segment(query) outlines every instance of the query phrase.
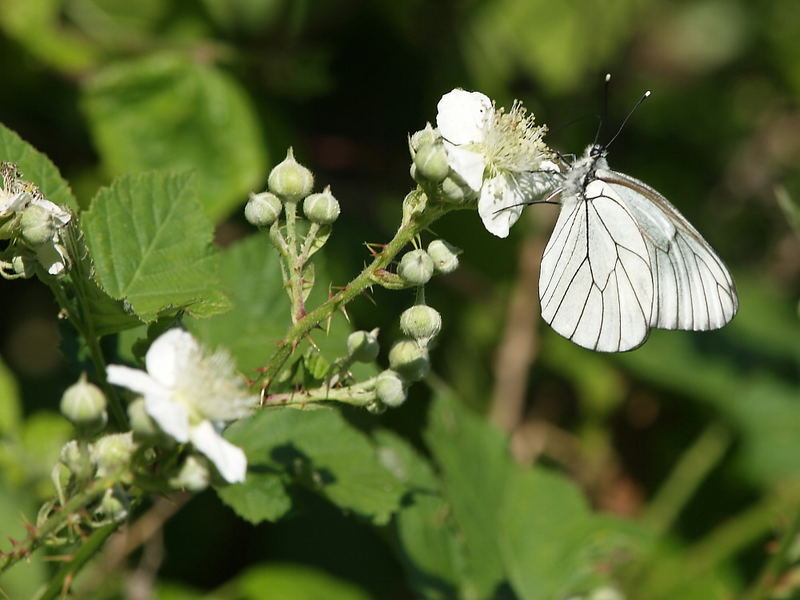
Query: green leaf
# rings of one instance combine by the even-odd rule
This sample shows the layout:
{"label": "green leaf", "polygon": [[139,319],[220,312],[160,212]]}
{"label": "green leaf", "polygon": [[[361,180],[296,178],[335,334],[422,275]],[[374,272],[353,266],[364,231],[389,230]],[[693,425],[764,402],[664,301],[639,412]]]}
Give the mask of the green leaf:
{"label": "green leaf", "polygon": [[[227,439],[246,450],[250,472],[258,474],[266,472],[285,473],[293,478],[295,482],[308,488],[326,498],[343,509],[352,511],[370,519],[377,524],[384,524],[398,508],[405,488],[379,461],[375,447],[367,436],[354,428],[336,410],[328,409],[305,411],[289,408],[265,409],[252,417],[231,426],[226,433]],[[259,492],[260,481],[248,478],[240,487],[248,489],[254,502]],[[238,512],[248,510],[237,498],[229,504]],[[265,494],[264,502],[274,502],[269,493]]]}
{"label": "green leaf", "polygon": [[203,320],[187,319],[186,323],[190,331],[210,347],[224,346],[231,352],[240,370],[252,377],[256,368],[264,365],[275,345],[285,334],[290,323],[289,306],[283,286],[278,255],[270,244],[266,235],[255,234],[222,251],[220,270],[221,276],[221,287],[230,299],[232,309],[227,313]]}
{"label": "green leaf", "polygon": [[18,434],[21,424],[21,406],[18,387],[16,380],[12,372],[0,357],[0,435],[12,437]]}
{"label": "green leaf", "polygon": [[425,438],[440,469],[445,497],[464,543],[462,586],[461,596],[481,598],[507,597],[505,581],[509,582],[517,597],[529,600],[548,600],[591,590],[603,584],[614,569],[616,556],[628,556],[639,547],[638,533],[621,522],[592,515],[577,487],[563,476],[542,467],[523,468],[513,463],[508,453],[505,436],[446,395],[439,395],[434,402]]}
{"label": "green leaf", "polygon": [[277,521],[291,509],[291,500],[285,488],[282,476],[274,473],[266,472],[258,472],[252,468],[245,483],[226,486],[217,490],[219,496],[226,504],[235,507],[237,514],[251,523],[256,524],[265,521]]}
{"label": "green leaf", "polygon": [[429,600],[445,600],[456,597],[459,584],[464,578],[460,567],[462,560],[462,545],[441,488],[441,484],[430,463],[407,442],[395,434],[388,431],[380,431],[375,436],[380,448],[379,453],[382,462],[409,490],[402,509],[394,519],[398,544],[409,581],[417,596]]}
{"label": "green leaf", "polygon": [[23,2],[4,2],[0,15],[0,23],[5,32],[38,59],[61,70],[75,73],[90,69],[96,57],[97,50],[93,48],[89,40],[79,35],[76,30],[71,30],[65,26],[62,0],[27,0]]}
{"label": "green leaf", "polygon": [[505,569],[499,550],[497,534],[504,490],[512,468],[503,435],[469,412],[454,399],[440,394],[432,405],[425,439],[441,472],[441,477],[446,497],[464,541],[464,578],[462,585],[467,597],[492,598],[505,578]]}
{"label": "green leaf", "polygon": [[195,170],[198,178],[198,195],[208,215],[214,220],[226,215],[243,201],[246,193],[260,186],[266,176],[266,152],[258,121],[246,95],[237,82],[215,67],[180,56],[162,54],[116,64],[107,68],[90,80],[85,89],[84,107],[105,168],[114,175],[150,169]]}
{"label": "green leaf", "polygon": [[369,600],[370,596],[358,587],[328,574],[303,565],[287,564],[271,564],[267,566],[260,566],[249,569],[240,575],[231,583],[235,585],[238,593],[246,600],[261,600],[265,598],[272,598],[283,600]]}
{"label": "green leaf", "polygon": [[195,316],[207,316],[225,310],[229,304],[218,288],[218,253],[212,244],[213,228],[205,217],[194,195],[190,175],[147,174],[123,177],[98,193],[89,210],[84,213],[82,223],[86,239],[94,261],[97,279],[103,289],[114,299],[124,299],[139,318],[146,322],[155,320],[161,311],[183,308]]}
{"label": "green leaf", "polygon": [[48,200],[60,205],[65,205],[77,213],[78,204],[67,183],[63,178],[58,170],[48,157],[23,140],[13,131],[0,124],[0,161],[16,163],[24,179],[35,184]]}
{"label": "green leaf", "polygon": [[504,492],[504,501],[500,510],[497,535],[501,552],[513,589],[521,600],[549,600],[553,598],[565,598],[581,592],[589,592],[608,584],[611,575],[645,547],[646,536],[631,523],[621,520],[596,516],[592,514],[577,487],[563,476],[539,467],[528,469],[516,467]]}

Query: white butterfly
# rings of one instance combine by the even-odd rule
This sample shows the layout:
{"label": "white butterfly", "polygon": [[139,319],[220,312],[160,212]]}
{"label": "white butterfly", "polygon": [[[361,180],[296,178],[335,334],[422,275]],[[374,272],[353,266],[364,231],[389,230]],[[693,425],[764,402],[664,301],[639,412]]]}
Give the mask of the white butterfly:
{"label": "white butterfly", "polygon": [[608,168],[605,147],[593,144],[560,176],[562,184],[543,201],[560,201],[560,215],[542,257],[539,285],[542,316],[558,333],[585,348],[606,352],[631,351],[645,342],[651,328],[694,330],[708,330],[722,327],[732,319],[738,308],[738,298],[730,273],[708,243],[665,197],[641,181]]}

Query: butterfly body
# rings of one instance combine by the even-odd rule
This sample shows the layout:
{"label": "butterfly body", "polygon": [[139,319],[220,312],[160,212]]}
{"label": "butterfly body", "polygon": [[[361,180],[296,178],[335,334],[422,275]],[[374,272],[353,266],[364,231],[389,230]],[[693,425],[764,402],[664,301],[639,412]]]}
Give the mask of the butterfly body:
{"label": "butterfly body", "polygon": [[539,288],[542,316],[558,333],[580,345],[598,351],[615,352],[631,350],[645,342],[651,328],[705,330],[721,327],[732,319],[739,306],[732,279],[725,265],[697,231],[661,194],[637,179],[609,169],[605,147],[591,144],[581,157],[565,167],[560,186],[549,197],[560,201],[561,211],[542,259]]}

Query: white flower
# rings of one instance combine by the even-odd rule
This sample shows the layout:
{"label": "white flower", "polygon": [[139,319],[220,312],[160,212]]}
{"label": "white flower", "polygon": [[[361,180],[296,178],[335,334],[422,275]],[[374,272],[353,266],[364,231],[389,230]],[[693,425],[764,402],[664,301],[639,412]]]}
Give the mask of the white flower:
{"label": "white flower", "polygon": [[479,194],[478,211],[486,229],[498,237],[507,237],[511,225],[518,220],[525,203],[542,194],[554,183],[547,171],[558,171],[557,165],[548,159],[549,151],[541,139],[547,128],[534,125],[533,116],[528,114],[519,102],[515,102],[509,112],[496,108],[487,96],[481,93],[455,89],[442,97],[438,104],[437,125],[448,153],[448,163],[451,169],[462,178],[469,187]]}
{"label": "white flower", "polygon": [[50,239],[33,249],[37,259],[47,272],[52,275],[59,275],[65,272],[69,264],[68,254],[63,244],[63,231],[72,219],[72,214],[69,209],[58,205],[46,199],[38,188],[34,185],[21,179],[15,164],[5,162],[0,169],[0,174],[3,180],[3,186],[0,190],[0,219],[22,212],[30,206],[38,206],[46,211],[46,215],[52,225],[52,233]]}
{"label": "white flower", "polygon": [[146,412],[164,432],[180,443],[190,442],[213,463],[224,479],[231,483],[244,481],[246,472],[246,457],[243,451],[220,436],[222,423],[247,416],[257,401],[256,397],[247,394],[244,383],[237,375],[230,356],[222,350],[208,355],[190,334],[179,329],[173,329],[164,333],[152,343],[145,358],[147,372],[119,365],[110,365],[107,372],[109,382],[126,387],[144,396]]}

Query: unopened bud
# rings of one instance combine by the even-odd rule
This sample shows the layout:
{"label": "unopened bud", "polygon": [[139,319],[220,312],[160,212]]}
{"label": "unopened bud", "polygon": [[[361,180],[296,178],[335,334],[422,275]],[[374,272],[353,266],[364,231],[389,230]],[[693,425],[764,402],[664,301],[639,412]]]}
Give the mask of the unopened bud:
{"label": "unopened bud", "polygon": [[107,423],[106,399],[102,391],[95,385],[87,381],[86,374],[83,373],[78,382],[67,388],[61,398],[60,407],[61,412],[75,425],[83,429],[95,431],[103,427]]}
{"label": "unopened bud", "polygon": [[24,255],[18,255],[13,257],[11,261],[14,271],[26,279],[32,277],[35,273],[35,267],[36,261],[31,257]]}
{"label": "unopened bud", "polygon": [[320,193],[315,193],[306,197],[303,203],[303,210],[306,217],[309,221],[323,225],[331,224],[337,219],[340,213],[340,207],[338,202],[330,191],[329,185]]}
{"label": "unopened bud", "polygon": [[400,325],[402,332],[421,344],[425,345],[440,332],[442,324],[442,319],[440,313],[433,308],[426,305],[416,305],[407,309],[401,314],[400,321]]}
{"label": "unopened bud", "polygon": [[293,149],[289,148],[285,159],[271,170],[268,179],[268,186],[270,191],[287,200],[295,202],[307,196],[313,188],[314,177],[311,171],[296,161],[293,154]]}
{"label": "unopened bud", "polygon": [[376,359],[379,352],[379,345],[377,339],[378,329],[374,329],[370,332],[364,331],[355,331],[349,335],[346,342],[348,354],[354,361],[368,363],[372,362]]}
{"label": "unopened bud", "polygon": [[425,128],[416,132],[409,137],[409,150],[413,159],[418,150],[424,145],[436,142],[441,141],[441,135],[438,130],[433,128],[431,124],[427,123]]}
{"label": "unopened bud", "polygon": [[397,342],[393,345],[389,353],[389,363],[391,368],[397,372],[400,376],[409,381],[417,381],[424,378],[430,372],[430,364],[427,349],[413,340],[405,339]]}
{"label": "unopened bud", "polygon": [[94,516],[107,522],[120,522],[126,519],[130,508],[129,503],[122,493],[117,493],[115,489],[111,488],[105,492],[100,502],[94,511]]}
{"label": "unopened bud", "polygon": [[459,263],[458,255],[463,251],[441,239],[438,239],[431,242],[426,250],[433,261],[435,270],[441,273],[451,273],[458,267]]}
{"label": "unopened bud", "polygon": [[428,282],[433,274],[434,268],[433,259],[423,250],[420,249],[407,252],[402,258],[398,267],[397,273],[405,280],[410,283],[416,285],[422,285]]}
{"label": "unopened bud", "polygon": [[39,246],[52,239],[55,232],[55,225],[49,211],[42,206],[36,205],[30,205],[23,210],[20,222],[21,232],[23,239],[29,244],[34,247]]}
{"label": "unopened bud", "polygon": [[387,406],[392,407],[400,406],[406,399],[407,395],[405,383],[397,372],[390,370],[385,370],[377,376],[375,387],[376,395],[381,402]]}
{"label": "unopened bud", "polygon": [[129,420],[133,434],[136,438],[149,440],[164,437],[160,429],[155,422],[146,411],[145,402],[144,397],[139,397],[129,404],[127,410]]}
{"label": "unopened bud", "polygon": [[127,467],[136,447],[131,432],[111,434],[102,437],[95,442],[92,446],[92,457],[97,467],[97,472],[98,476],[103,477],[114,473],[119,470]]}
{"label": "unopened bud", "polygon": [[249,199],[245,207],[245,219],[252,225],[259,227],[267,227],[276,221],[280,215],[282,208],[282,204],[279,198],[274,194],[270,192],[262,192],[257,194],[251,194]]}
{"label": "unopened bud", "polygon": [[416,152],[413,161],[416,167],[415,180],[420,182],[420,178],[433,183],[438,183],[445,179],[449,173],[450,169],[447,159],[447,153],[441,141],[424,143]]}
{"label": "unopened bud", "polygon": [[185,460],[178,474],[174,477],[170,478],[169,483],[173,488],[187,490],[193,492],[199,492],[205,489],[209,484],[211,477],[211,472],[207,460],[200,456],[196,455],[190,455]]}
{"label": "unopened bud", "polygon": [[442,181],[441,186],[442,192],[441,199],[452,204],[464,204],[471,200],[475,196],[475,192],[464,182],[459,181],[456,176],[450,175]]}
{"label": "unopened bud", "polygon": [[94,469],[93,463],[86,444],[81,444],[76,440],[70,440],[61,448],[59,461],[68,468],[77,481],[84,481],[89,479],[93,473]]}

